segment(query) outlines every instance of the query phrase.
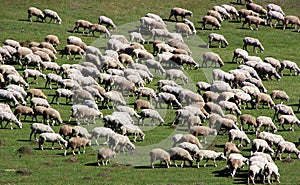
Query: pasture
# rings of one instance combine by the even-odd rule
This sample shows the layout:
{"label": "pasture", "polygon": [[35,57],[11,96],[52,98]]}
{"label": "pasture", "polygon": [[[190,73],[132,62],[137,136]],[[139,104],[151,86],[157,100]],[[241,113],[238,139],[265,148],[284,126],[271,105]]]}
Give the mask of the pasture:
{"label": "pasture", "polygon": [[[231,62],[234,49],[243,47],[243,38],[247,36],[258,38],[264,46],[265,50],[263,53],[253,53],[252,46],[248,48],[249,54],[261,57],[273,57],[279,60],[289,60],[295,62],[300,66],[299,57],[300,59],[299,47],[300,33],[291,28],[283,30],[281,24],[277,28],[261,25],[258,31],[251,31],[246,24],[242,30],[242,23],[234,20],[225,20],[220,30],[210,30],[210,26],[202,30],[202,18],[214,5],[229,4],[233,5],[238,10],[246,7],[243,5],[236,4],[234,0],[204,0],[178,1],[148,1],[136,0],[130,1],[120,0],[116,2],[104,0],[100,1],[92,0],[83,1],[79,0],[52,1],[37,0],[25,1],[17,0],[13,1],[1,1],[0,11],[2,20],[0,26],[0,39],[1,43],[6,39],[13,39],[19,41],[23,46],[27,46],[30,41],[42,42],[47,34],[57,35],[61,43],[58,48],[57,61],[58,65],[67,64],[78,64],[82,62],[80,58],[73,60],[68,60],[60,54],[66,44],[67,37],[72,35],[80,37],[87,45],[94,45],[100,48],[103,54],[107,39],[95,37],[80,33],[72,33],[75,21],[80,18],[97,24],[99,15],[104,15],[111,18],[118,27],[114,33],[123,34],[129,39],[129,32],[135,30],[139,23],[139,19],[149,12],[159,15],[167,22],[169,30],[174,32],[174,22],[168,21],[170,10],[176,6],[193,11],[193,17],[186,17],[196,25],[197,33],[184,40],[191,47],[195,61],[201,64],[203,52],[208,50],[218,53],[221,57],[225,64],[221,70],[228,71],[235,68],[239,65]],[[49,142],[44,145],[45,151],[39,150],[38,143],[33,140],[29,141],[31,118],[22,121],[23,128],[19,129],[14,125],[15,129],[10,131],[9,127],[0,129],[0,184],[138,184],[246,184],[248,166],[238,172],[234,180],[226,172],[226,161],[217,161],[217,167],[213,166],[210,160],[207,167],[203,167],[204,162],[199,163],[201,168],[197,169],[195,164],[191,167],[177,168],[173,165],[168,169],[157,164],[155,169],[151,169],[149,151],[156,147],[168,149],[172,144],[171,136],[175,133],[186,133],[188,129],[184,126],[170,126],[175,117],[174,110],[170,110],[165,107],[156,109],[163,115],[165,122],[162,126],[140,126],[146,135],[144,142],[138,139],[135,151],[117,155],[108,166],[97,166],[97,147],[92,139],[92,147],[87,147],[85,154],[73,156],[69,150],[67,156],[63,156],[64,150],[59,150],[55,143],[55,150],[51,150]],[[280,81],[272,80],[263,82],[269,93],[275,89],[284,90],[290,97],[289,102],[285,103],[293,108],[297,117],[300,117],[297,111],[300,95],[300,76],[290,76],[288,70],[284,70],[284,75]],[[281,176],[281,184],[297,184],[300,180],[298,171],[300,163],[295,154],[291,154],[293,160],[276,160]],[[27,17],[27,9],[31,6],[37,7],[42,10],[47,8],[57,11],[63,21],[61,25],[45,22],[28,22]],[[299,11],[300,1],[290,0],[275,0],[271,1],[255,0],[254,2],[265,7],[269,3],[274,3],[280,5],[287,15],[293,15],[300,16]],[[185,70],[190,82],[185,87],[195,90],[197,81],[211,82],[211,69],[200,69],[194,70]],[[224,35],[230,45],[225,48],[214,47],[207,49],[208,35],[213,32]],[[218,134],[207,147],[210,149],[222,152],[224,144],[228,139],[228,135]],[[286,131],[279,127],[277,133],[283,136],[285,140],[297,143],[300,135],[300,128],[296,126],[295,132]],[[71,104],[51,104],[51,106],[59,111],[65,124],[68,124]],[[274,109],[261,108],[261,104],[258,110],[250,108],[241,111],[257,117],[261,115],[273,117]],[[45,88],[45,79],[39,79],[39,85],[30,84],[30,88],[40,88],[47,95],[50,102],[55,94],[55,89]],[[148,86],[157,89],[156,82],[165,77],[156,73],[154,79]],[[251,144],[242,150],[242,155],[250,156]],[[104,115],[111,114],[113,109],[107,110],[99,104],[99,108]],[[133,107],[134,97],[129,96],[126,99],[129,106]],[[102,120],[88,126],[89,131],[93,127],[103,125]],[[251,131],[245,131],[251,140],[256,138],[255,133]],[[145,48],[152,53],[152,45],[146,43]],[[15,64],[15,67],[22,76],[22,70],[20,66]],[[53,129],[57,132],[61,126],[53,126]],[[22,146],[29,150],[18,151]],[[71,121],[70,125],[75,125],[75,121]],[[208,125],[206,120],[202,125]],[[63,97],[60,102],[65,102]],[[281,102],[275,100],[276,104]],[[27,168],[29,172],[23,171]],[[182,81],[177,81],[180,85]],[[283,154],[284,159],[287,154]]]}

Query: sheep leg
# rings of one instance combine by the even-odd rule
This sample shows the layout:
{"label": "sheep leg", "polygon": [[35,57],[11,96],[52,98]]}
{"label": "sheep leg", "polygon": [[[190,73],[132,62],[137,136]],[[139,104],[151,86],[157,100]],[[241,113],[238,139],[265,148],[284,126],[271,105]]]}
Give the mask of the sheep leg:
{"label": "sheep leg", "polygon": [[[54,150],[54,142],[56,141],[52,141],[52,148],[50,149]],[[59,143],[61,147],[62,148],[61,144]]]}
{"label": "sheep leg", "polygon": [[209,159],[210,158],[208,158],[205,163],[204,166],[205,168],[207,164],[207,163]]}

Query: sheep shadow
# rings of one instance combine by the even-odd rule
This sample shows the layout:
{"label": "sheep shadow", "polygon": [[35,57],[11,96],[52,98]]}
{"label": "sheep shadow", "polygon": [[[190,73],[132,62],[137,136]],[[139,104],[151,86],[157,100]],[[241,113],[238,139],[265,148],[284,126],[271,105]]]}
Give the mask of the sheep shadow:
{"label": "sheep shadow", "polygon": [[[150,166],[136,166],[133,168],[138,169],[151,169],[153,168],[149,165]],[[157,168],[166,168],[166,165],[164,164],[155,164],[154,167]]]}
{"label": "sheep shadow", "polygon": [[18,21],[27,22],[41,23],[44,23],[42,21],[38,20],[33,20],[31,21],[27,19],[18,19]]}
{"label": "sheep shadow", "polygon": [[[26,140],[28,139],[19,139],[16,141],[21,142],[30,142],[32,141],[30,139]],[[35,144],[37,142],[33,141],[31,142],[34,143]]]}
{"label": "sheep shadow", "polygon": [[91,163],[87,163],[83,165],[87,166],[98,166],[98,162],[93,162]]}

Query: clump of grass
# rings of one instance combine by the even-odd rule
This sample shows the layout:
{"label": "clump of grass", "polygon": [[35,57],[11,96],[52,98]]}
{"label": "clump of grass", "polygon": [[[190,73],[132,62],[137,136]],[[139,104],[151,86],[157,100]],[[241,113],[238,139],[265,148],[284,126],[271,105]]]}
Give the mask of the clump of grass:
{"label": "clump of grass", "polygon": [[68,159],[67,162],[72,163],[77,163],[78,161],[76,157],[72,157]]}
{"label": "clump of grass", "polygon": [[17,150],[20,154],[32,154],[33,152],[33,151],[32,147],[28,146],[24,146],[20,148]]}
{"label": "clump of grass", "polygon": [[24,169],[20,169],[16,171],[16,174],[23,175],[32,175],[32,171],[28,168],[22,168]]}

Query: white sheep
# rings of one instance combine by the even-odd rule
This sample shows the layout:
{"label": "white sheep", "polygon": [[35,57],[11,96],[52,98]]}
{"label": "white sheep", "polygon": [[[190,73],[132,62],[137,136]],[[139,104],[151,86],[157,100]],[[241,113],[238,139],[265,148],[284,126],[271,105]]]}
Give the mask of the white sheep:
{"label": "white sheep", "polygon": [[28,19],[31,23],[32,21],[31,17],[34,16],[36,16],[38,22],[38,18],[39,20],[40,18],[42,23],[44,19],[44,15],[43,13],[40,9],[33,7],[29,7],[27,11],[28,15]]}
{"label": "white sheep", "polygon": [[213,81],[213,82],[210,87],[210,90],[214,92],[223,92],[227,91],[228,92],[232,91],[232,89],[228,83],[223,81]]}
{"label": "white sheep", "polygon": [[[247,180],[249,185],[250,181],[251,180],[254,185],[255,183],[255,178],[257,175],[261,175],[264,171],[264,165],[266,164],[258,161],[254,161],[256,162],[251,163],[249,167],[248,173],[248,177]],[[263,178],[265,177],[262,174]]]}
{"label": "white sheep", "polygon": [[89,29],[89,31],[88,36],[91,32],[95,38],[95,34],[94,33],[95,31],[100,33],[99,37],[101,37],[102,33],[103,33],[107,36],[105,37],[109,37],[111,35],[108,29],[104,26],[97,24],[92,24]]}
{"label": "white sheep", "polygon": [[233,140],[236,138],[240,140],[240,145],[239,143],[238,147],[242,147],[242,141],[244,140],[246,144],[246,147],[249,143],[250,145],[250,140],[247,136],[245,132],[235,129],[231,129],[229,132],[229,142],[235,141]]}
{"label": "white sheep", "polygon": [[57,20],[58,24],[61,24],[62,22],[62,21],[57,12],[54,11],[49,9],[46,9],[43,11],[44,15],[44,20],[46,23],[46,18],[49,17],[50,19],[49,23],[50,21],[51,23],[52,19],[54,19],[54,23],[56,23]]}
{"label": "white sheep", "polygon": [[247,5],[246,3],[246,8],[249,10],[253,10],[253,11],[258,13],[262,15],[263,16],[267,14],[267,10],[266,10],[261,6],[257,4],[253,3],[248,3]]}
{"label": "white sheep", "polygon": [[141,121],[143,126],[144,124],[144,119],[147,118],[151,118],[151,123],[153,123],[155,118],[156,119],[159,121],[159,122],[161,126],[164,122],[164,120],[156,110],[150,109],[143,109],[140,115],[141,116],[140,121],[140,123]]}
{"label": "white sheep", "polygon": [[83,155],[85,152],[85,148],[86,146],[90,146],[91,145],[91,141],[89,139],[77,137],[72,137],[74,138],[69,139],[68,144],[65,150],[64,155],[65,157],[67,153],[67,151],[70,147],[72,150],[72,154],[75,155],[74,149],[78,148],[78,154],[80,154],[80,149],[82,146],[83,150]]}
{"label": "white sheep", "polygon": [[50,105],[46,99],[42,98],[33,97],[30,101],[31,108],[32,107],[39,106],[43,106],[47,108],[51,107],[50,106]]}
{"label": "white sheep", "polygon": [[45,81],[46,79],[46,75],[37,70],[33,69],[25,69],[23,72],[23,76],[25,81],[28,83],[28,82],[27,78],[31,77],[35,78],[34,79],[35,84],[38,84],[37,78],[40,77],[42,77]]}
{"label": "white sheep", "polygon": [[191,33],[192,35],[192,31],[188,24],[182,23],[176,23],[175,28],[177,33],[182,33],[182,35],[186,35],[187,39]]}
{"label": "white sheep", "polygon": [[159,160],[161,162],[165,162],[168,169],[171,164],[170,155],[170,154],[164,150],[160,148],[155,148],[151,150],[149,154],[150,156],[150,163],[152,168],[154,168],[154,161]]}
{"label": "white sheep", "polygon": [[195,155],[197,159],[196,162],[197,160],[197,168],[199,168],[199,164],[201,160],[206,159],[206,161],[204,165],[205,168],[207,164],[207,163],[209,159],[212,159],[214,164],[214,167],[217,167],[216,160],[217,159],[219,158],[224,160],[228,159],[224,156],[224,153],[220,152],[218,152],[210,150],[201,150],[199,151],[195,154]]}
{"label": "white sheep", "polygon": [[107,28],[110,26],[111,26],[114,31],[116,29],[116,25],[114,23],[111,19],[107,17],[102,15],[103,16],[99,16],[98,20],[98,24],[105,24]]}
{"label": "white sheep", "polygon": [[70,45],[66,45],[63,52],[62,57],[65,55],[67,55],[67,59],[69,60],[69,55],[70,57],[73,53],[74,58],[73,56],[73,60],[75,60],[75,55],[78,54],[81,56],[82,59],[84,54],[85,54],[84,50],[80,47],[75,45],[69,44]]}
{"label": "white sheep", "polygon": [[285,14],[281,7],[280,6],[276,4],[271,3],[267,5],[267,8],[268,12],[273,11],[274,11],[281,13],[284,17],[285,15]]}
{"label": "white sheep", "polygon": [[248,15],[259,17],[259,14],[251,10],[243,9],[239,9],[241,10],[238,10],[239,17],[239,21],[242,22],[242,18],[246,18],[246,16],[250,16]]}
{"label": "white sheep", "polygon": [[264,62],[271,64],[274,68],[275,67],[276,70],[280,69],[281,66],[280,61],[272,57],[266,57],[264,60]]}
{"label": "white sheep", "polygon": [[276,182],[280,183],[280,179],[279,181],[280,176],[279,172],[278,167],[275,163],[269,162],[265,164],[264,169],[264,175],[267,179],[268,180],[268,184],[271,184],[271,178],[272,174],[274,174]]}
{"label": "white sheep", "polygon": [[[11,39],[7,39],[2,43],[7,46],[11,46],[13,48],[17,49],[22,46],[20,44],[18,41]],[[5,49],[9,50],[11,49],[7,47]],[[2,49],[4,47],[3,45]],[[10,54],[12,54],[11,51]],[[16,51],[15,49],[14,51]]]}
{"label": "white sheep", "polygon": [[265,93],[259,93],[256,97],[256,109],[258,109],[258,106],[261,101],[263,103],[262,108],[263,108],[265,103],[267,104],[269,109],[274,107],[275,105],[274,101],[272,100],[271,96]]}
{"label": "white sheep", "polygon": [[[298,26],[300,26],[300,21],[299,17],[291,15],[287,15],[289,16],[285,16],[284,21],[283,29],[285,29],[288,25],[289,23],[295,26],[295,30],[298,24]],[[298,32],[300,32],[300,28],[298,30]]]}
{"label": "white sheep", "polygon": [[212,10],[208,10],[207,15],[213,16],[213,17],[217,18],[217,19],[221,24],[223,21],[223,19],[221,15],[218,11]]}
{"label": "white sheep", "polygon": [[260,150],[260,148],[263,153],[266,150],[270,152],[272,156],[274,154],[274,150],[270,147],[266,140],[262,139],[253,139],[252,144],[252,151],[250,151],[254,153]]}
{"label": "white sheep", "polygon": [[289,69],[290,71],[290,75],[292,75],[292,71],[296,72],[295,73],[295,75],[299,75],[300,73],[300,69],[297,64],[297,63],[287,60],[283,60],[282,62],[281,60],[281,66],[278,72],[282,77],[283,75],[283,70],[285,69]]}
{"label": "white sheep", "polygon": [[184,20],[183,18],[183,23],[187,24],[190,28],[193,34],[196,34],[197,32],[195,28],[194,23],[189,20],[185,18]]}
{"label": "white sheep", "polygon": [[180,79],[186,84],[188,83],[188,78],[183,72],[183,71],[176,69],[169,69],[168,71],[167,69],[166,75],[166,79],[172,79],[174,78],[175,80],[179,78]]}
{"label": "white sheep", "polygon": [[192,134],[197,137],[200,135],[204,136],[203,137],[204,143],[207,143],[207,141],[206,141],[208,136],[211,135],[212,135],[216,136],[217,134],[217,130],[215,129],[210,128],[206,126],[193,126],[191,127],[190,128],[189,133]]}
{"label": "white sheep", "polygon": [[270,94],[270,95],[273,100],[276,99],[280,99],[281,101],[282,103],[284,99],[285,100],[288,102],[289,101],[289,97],[285,91],[279,90],[273,90]]}
{"label": "white sheep", "polygon": [[243,48],[243,49],[247,51],[247,47],[248,45],[253,46],[253,51],[256,53],[257,52],[255,48],[258,47],[260,50],[260,52],[264,51],[264,47],[263,46],[258,39],[250,37],[245,37],[243,40],[244,43]]}
{"label": "white sheep", "polygon": [[120,147],[119,151],[121,152],[125,152],[125,148],[129,149],[131,151],[135,150],[135,145],[131,142],[127,136],[124,136],[120,134],[114,133],[116,134],[111,134],[109,137],[109,146],[113,149],[111,150],[116,151],[116,147],[119,145],[120,145]]}
{"label": "white sheep", "polygon": [[[32,54],[38,55],[41,59],[43,61],[47,62],[51,62],[51,59],[49,55],[45,52],[41,50],[38,50],[36,51]],[[25,61],[24,65],[26,65],[27,62]]]}
{"label": "white sheep", "polygon": [[251,24],[255,24],[256,28],[256,31],[258,31],[259,25],[262,24],[267,25],[267,20],[254,16],[248,15],[250,16],[246,16],[245,20],[242,26],[243,29],[244,27],[244,25],[248,23],[250,29],[253,30],[252,26],[251,25]]}
{"label": "white sheep", "polygon": [[288,153],[288,157],[290,160],[290,153],[295,153],[298,159],[300,158],[300,151],[298,150],[293,142],[285,141],[281,141],[280,143],[279,141],[277,148],[275,156],[276,159],[278,154],[279,154],[279,160],[281,160],[281,154],[284,152]]}
{"label": "white sheep", "polygon": [[134,116],[138,119],[142,118],[141,117],[141,116],[137,114],[137,113],[133,108],[126,106],[118,105],[120,106],[116,106],[115,109],[117,111],[123,112],[127,112],[130,116]]}
{"label": "white sheep", "polygon": [[111,128],[103,127],[96,127],[92,129],[91,137],[92,138],[90,139],[95,138],[95,143],[96,141],[97,146],[99,146],[98,139],[100,137],[105,137],[106,139],[106,141],[102,144],[108,144],[109,139],[109,135],[114,133],[114,132]]}
{"label": "white sheep", "polygon": [[122,131],[122,135],[126,135],[133,134],[134,136],[133,142],[136,142],[136,140],[138,136],[139,135],[143,141],[145,139],[145,135],[141,129],[137,126],[132,124],[124,124],[124,125],[120,127],[121,131]]}
{"label": "white sheep", "polygon": [[220,105],[222,109],[229,110],[230,112],[231,115],[234,111],[238,116],[241,115],[242,112],[241,111],[235,103],[227,101],[220,101],[219,104]]}
{"label": "white sheep", "polygon": [[173,162],[176,167],[177,167],[177,165],[175,161],[176,160],[180,160],[182,161],[181,166],[182,168],[183,166],[185,161],[188,161],[192,166],[193,160],[193,159],[189,152],[186,150],[182,148],[178,147],[173,147],[169,150],[170,158]]}
{"label": "white sheep", "polygon": [[84,119],[84,123],[86,123],[87,125],[91,122],[89,121],[93,121],[94,124],[96,124],[96,118],[102,118],[103,116],[102,112],[93,108],[91,108],[85,105],[79,106],[81,105],[73,105],[71,108],[71,114],[69,119],[69,123],[73,117],[76,119],[77,125],[80,125],[80,119]]}
{"label": "white sheep", "polygon": [[215,26],[218,30],[221,28],[221,24],[219,23],[218,19],[212,16],[208,15],[209,16],[205,16],[201,19],[203,20],[202,30],[205,29],[206,24],[211,24],[212,26],[212,30],[213,30]]}
{"label": "white sheep", "polygon": [[14,106],[15,106],[19,104],[18,100],[16,99],[12,92],[8,90],[0,89],[0,98],[5,100],[5,102],[6,104],[9,100],[9,104],[12,100],[14,104]]}
{"label": "white sheep", "polygon": [[98,166],[100,166],[102,161],[102,165],[106,165],[107,165],[107,164],[110,160],[110,159],[115,157],[116,155],[116,153],[109,148],[102,148],[98,150],[97,161],[98,159]]}
{"label": "white sheep", "polygon": [[[18,127],[19,128],[21,129],[22,128],[22,124],[12,112],[0,112],[0,118],[1,128],[7,128],[6,127],[9,123],[10,125],[11,130],[13,129],[12,122],[14,122]],[[5,126],[3,127],[2,122],[3,122],[5,121],[7,122]]]}
{"label": "white sheep", "polygon": [[73,127],[72,128],[72,135],[75,137],[82,137],[88,139],[92,138],[91,137],[91,135],[85,127],[79,126],[75,126]]}
{"label": "white sheep", "polygon": [[58,142],[58,145],[59,143],[61,149],[63,149],[62,144],[66,147],[67,147],[68,142],[59,135],[61,134],[53,133],[42,133],[41,135],[40,133],[39,140],[39,147],[42,151],[44,149],[43,147],[43,143],[46,142],[52,142],[52,151],[54,148],[54,142]]}
{"label": "white sheep", "polygon": [[91,22],[84,20],[77,20],[75,23],[73,30],[73,34],[74,33],[76,29],[78,33],[79,32],[79,28],[81,27],[84,28],[83,34],[85,30],[91,28],[89,27],[93,24]]}
{"label": "white sheep", "polygon": [[29,54],[25,55],[23,65],[22,63],[23,68],[25,66],[26,70],[29,64],[30,65],[37,66],[40,71],[40,64],[42,61],[41,57],[39,55],[35,54]]}
{"label": "white sheep", "polygon": [[[217,53],[211,52],[205,52],[202,56],[203,58],[202,67],[212,67],[214,65],[215,68],[217,66],[217,62],[220,66],[220,67],[224,66],[224,63],[221,58]],[[208,66],[207,64],[209,60],[211,63],[212,64]]]}
{"label": "white sheep", "polygon": [[31,131],[29,139],[31,142],[32,135],[33,133],[36,140],[37,142],[38,140],[36,136],[37,134],[48,133],[55,133],[52,128],[48,125],[47,125],[40,123],[32,123],[30,127],[31,129]]}
{"label": "white sheep", "polygon": [[143,37],[141,33],[137,32],[131,32],[130,35],[130,42],[137,41],[137,42],[141,42],[143,45],[145,43],[145,39]]}
{"label": "white sheep", "polygon": [[224,4],[220,6],[223,7],[227,12],[228,13],[232,15],[233,18],[235,16],[236,20],[238,20],[239,14],[235,7],[230,5]]}
{"label": "white sheep", "polygon": [[281,115],[279,118],[279,126],[281,125],[283,129],[285,129],[284,126],[284,124],[290,124],[291,127],[288,129],[294,131],[294,126],[296,123],[299,127],[300,126],[300,122],[298,118],[294,115]]}
{"label": "white sheep", "polygon": [[258,132],[261,126],[267,126],[268,128],[268,132],[270,128],[271,127],[273,131],[273,132],[277,132],[278,129],[277,128],[272,120],[272,118],[265,116],[259,116],[258,118],[257,116],[256,123],[257,121],[257,126],[256,131]]}
{"label": "white sheep", "polygon": [[60,89],[56,89],[55,92],[55,96],[53,96],[52,103],[54,103],[54,99],[58,105],[59,103],[58,98],[61,97],[66,97],[66,104],[68,104],[71,100],[72,102],[72,98],[74,94],[73,91],[69,90],[70,89],[58,88]]}
{"label": "white sheep", "polygon": [[104,94],[104,102],[105,102],[108,109],[109,109],[109,102],[113,102],[113,108],[114,110],[115,106],[120,105],[126,105],[126,102],[123,96],[120,92],[116,91],[109,91]]}
{"label": "white sheep", "polygon": [[277,146],[279,142],[284,141],[283,137],[280,135],[275,134],[267,132],[259,132],[261,133],[257,134],[257,138],[266,140],[269,144],[271,148],[273,145],[273,144]]}
{"label": "white sheep", "polygon": [[222,15],[223,19],[231,19],[231,17],[229,13],[228,13],[226,9],[221,6],[214,6],[212,9],[218,12]]}
{"label": "white sheep", "polygon": [[267,15],[267,20],[270,24],[271,28],[272,26],[272,19],[275,19],[276,21],[274,25],[275,28],[276,26],[279,22],[280,21],[282,21],[282,24],[284,24],[284,15],[283,15],[280,13],[276,11],[269,11]]}
{"label": "white sheep", "polygon": [[58,47],[60,43],[58,36],[54,35],[46,35],[44,39],[46,41],[44,42],[49,42],[50,43],[56,47]]}
{"label": "white sheep", "polygon": [[188,16],[192,17],[193,15],[194,14],[190,11],[182,8],[177,7],[173,7],[175,8],[172,8],[169,16],[169,21],[173,15],[174,16],[176,21],[178,21],[177,16],[181,16],[182,17],[182,21],[186,16]]}
{"label": "white sheep", "polygon": [[187,142],[197,145],[200,150],[204,148],[203,147],[200,143],[199,139],[195,136],[191,134],[184,134],[182,135],[174,135],[173,138],[174,143],[173,146],[175,146],[180,143],[185,142]]}
{"label": "white sheep", "polygon": [[182,107],[182,104],[177,100],[176,96],[170,93],[165,93],[163,92],[159,93],[155,99],[156,103],[156,107],[158,103],[162,108],[161,103],[164,103],[168,105],[167,109],[168,108],[171,107],[172,110],[173,108],[173,104],[180,108]]}
{"label": "white sheep", "polygon": [[219,48],[228,46],[228,43],[224,36],[220,34],[214,33],[210,33],[208,37],[209,39],[207,46],[207,48],[209,48],[212,42],[212,41],[216,41],[218,42],[218,46]]}
{"label": "white sheep", "polygon": [[155,61],[157,60],[150,59],[148,60],[146,60],[146,66],[149,68],[151,68],[155,70],[156,71],[158,70],[161,74],[165,74],[166,72],[164,68],[162,67],[161,62]]}

